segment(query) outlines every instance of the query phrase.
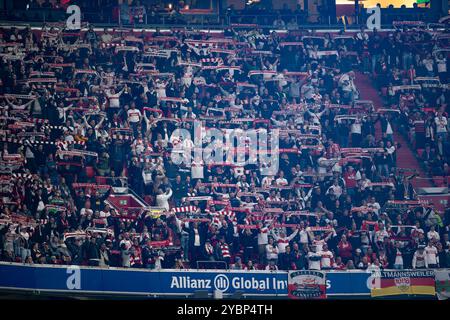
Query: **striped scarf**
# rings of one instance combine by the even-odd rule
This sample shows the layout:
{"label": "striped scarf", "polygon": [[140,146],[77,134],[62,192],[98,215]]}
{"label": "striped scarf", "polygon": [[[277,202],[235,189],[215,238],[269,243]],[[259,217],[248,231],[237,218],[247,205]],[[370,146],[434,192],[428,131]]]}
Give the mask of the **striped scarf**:
{"label": "striped scarf", "polygon": [[221,251],[223,259],[224,258],[231,258],[231,256],[228,244],[226,243],[222,243],[220,246]]}
{"label": "striped scarf", "polygon": [[195,206],[183,206],[185,207],[180,207],[172,208],[172,210],[171,211],[175,213],[182,213],[191,212],[195,212],[199,209]]}
{"label": "striped scarf", "polygon": [[206,243],[205,245],[205,249],[207,253],[207,254],[212,255],[213,253],[213,247],[210,243]]}

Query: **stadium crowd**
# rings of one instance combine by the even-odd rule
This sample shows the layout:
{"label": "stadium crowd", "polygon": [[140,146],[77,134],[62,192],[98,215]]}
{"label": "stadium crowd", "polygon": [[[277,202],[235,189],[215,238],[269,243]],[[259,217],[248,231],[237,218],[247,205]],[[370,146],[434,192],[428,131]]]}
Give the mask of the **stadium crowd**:
{"label": "stadium crowd", "polygon": [[[298,31],[279,34],[256,29],[237,28],[225,29],[223,36],[214,36],[198,31],[182,31],[133,33],[126,30],[73,32],[46,25],[41,31],[1,29],[1,61],[0,108],[2,156],[0,235],[1,260],[40,264],[67,264],[155,268],[183,268],[187,267],[282,270],[304,269],[433,268],[450,266],[450,215],[418,201],[409,176],[401,170],[402,164],[395,154],[400,145],[392,139],[395,128],[414,134],[416,146],[420,146],[413,124],[418,120],[426,121],[424,164],[430,171],[441,170],[448,173],[448,133],[446,96],[447,62],[442,54],[418,56],[411,49],[408,32],[368,33],[363,30],[351,36],[345,33],[316,35]],[[235,161],[208,163],[198,158],[181,163],[174,161],[173,150],[191,150],[193,140],[174,134],[174,129],[186,129],[194,137],[195,122],[201,122],[201,145],[220,150],[225,142],[210,139],[205,129],[235,129],[280,132],[278,171],[269,175],[264,174],[263,162],[241,164]],[[388,107],[378,111],[371,101],[362,101],[355,80],[355,72],[373,72],[381,92],[387,87],[385,97]],[[150,205],[146,209],[121,210],[104,202],[111,196],[128,188]],[[406,103],[396,86],[417,83],[416,76],[439,77],[440,87],[422,90]],[[378,121],[382,130],[381,139],[375,138]],[[424,42],[437,46],[435,38],[427,38]]]}

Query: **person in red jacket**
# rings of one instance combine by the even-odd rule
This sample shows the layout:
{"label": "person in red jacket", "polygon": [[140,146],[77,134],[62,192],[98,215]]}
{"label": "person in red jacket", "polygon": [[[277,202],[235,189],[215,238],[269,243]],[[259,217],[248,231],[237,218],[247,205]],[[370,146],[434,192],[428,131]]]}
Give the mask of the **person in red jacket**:
{"label": "person in red jacket", "polygon": [[345,265],[346,264],[348,260],[352,259],[352,247],[351,243],[347,241],[347,239],[346,235],[342,235],[341,240],[338,245],[338,254],[342,259]]}

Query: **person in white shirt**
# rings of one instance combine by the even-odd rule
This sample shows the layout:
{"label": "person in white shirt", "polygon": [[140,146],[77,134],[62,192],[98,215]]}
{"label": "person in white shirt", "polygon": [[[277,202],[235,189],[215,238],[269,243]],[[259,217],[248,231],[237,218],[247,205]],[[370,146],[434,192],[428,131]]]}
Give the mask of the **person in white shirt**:
{"label": "person in white shirt", "polygon": [[277,244],[279,253],[284,253],[286,252],[286,248],[289,244],[289,243],[297,234],[299,230],[297,229],[288,237],[286,237],[286,233],[284,231],[280,231],[280,235],[278,237],[273,231],[272,229],[271,234]]}
{"label": "person in white shirt", "polygon": [[161,188],[160,190],[159,188],[159,192],[157,196],[156,197],[156,203],[158,207],[162,207],[163,208],[167,211],[169,211],[170,207],[169,206],[169,200],[172,195],[172,191],[173,190],[169,189],[164,193]]}
{"label": "person in white shirt", "polygon": [[93,214],[93,210],[91,208],[91,204],[90,200],[86,200],[85,205],[85,207],[80,210],[80,215],[83,216],[91,215]]}
{"label": "person in white shirt", "polygon": [[131,107],[127,112],[128,122],[134,133],[134,137],[138,135],[138,125],[141,123],[142,117],[140,110],[136,109],[135,103],[133,102],[131,103]]}
{"label": "person in white shirt", "polygon": [[113,38],[111,34],[108,33],[107,28],[106,29],[105,27],[104,32],[101,36],[101,41],[104,43],[109,43],[111,42]]}
{"label": "person in white shirt", "polygon": [[403,255],[400,249],[401,248],[401,244],[398,240],[396,243],[395,241],[395,252],[394,269],[398,269],[399,270],[403,269],[404,263],[403,259]]}
{"label": "person in white shirt", "polygon": [[376,201],[375,197],[371,197],[370,200],[370,201],[367,205],[367,207],[371,208],[378,217],[379,211],[381,208],[380,204],[377,202]]}
{"label": "person in white shirt", "polygon": [[434,72],[434,61],[431,56],[431,54],[427,54],[427,57],[422,60],[422,62],[424,66],[428,72],[429,76],[433,76],[434,75],[433,70]]}
{"label": "person in white shirt", "polygon": [[305,97],[306,100],[311,100],[314,93],[314,89],[313,85],[312,85],[310,80],[308,79],[306,83],[301,87],[300,92],[301,90],[301,95]]}
{"label": "person in white shirt", "polygon": [[313,241],[312,242],[316,249],[317,249],[316,252],[318,252],[322,251],[323,247],[332,236],[333,236],[334,232],[328,232],[324,239],[321,239],[321,234],[319,233],[314,236],[314,235],[311,231],[307,229],[310,233],[309,235],[312,240],[313,238]]}
{"label": "person in white shirt", "polygon": [[136,109],[136,107],[134,103],[133,104],[132,102],[131,107],[127,112],[128,118],[128,122],[129,120],[130,124],[136,125],[141,121],[142,117],[140,110]]}
{"label": "person in white shirt", "polygon": [[160,101],[161,98],[165,98],[166,96],[166,87],[168,84],[170,80],[166,81],[163,81],[159,79],[157,79],[154,83],[155,89],[156,87],[156,92],[158,101]]}
{"label": "person in white shirt", "polygon": [[113,87],[109,92],[105,91],[105,95],[106,95],[109,101],[109,108],[119,109],[120,107],[120,97],[125,90],[126,89],[126,85],[122,90],[117,93],[115,91]]}
{"label": "person in white shirt", "polygon": [[274,180],[274,176],[270,175],[265,176],[262,180],[262,188],[269,188]]}
{"label": "person in white shirt", "polygon": [[379,261],[378,258],[375,258],[373,262],[367,267],[366,272],[370,273],[379,272],[381,271],[381,266]]}
{"label": "person in white shirt", "polygon": [[344,93],[348,97],[350,101],[355,101],[353,100],[358,99],[358,92],[356,87],[354,83],[355,75],[356,74],[352,71],[349,72],[344,74],[339,78],[338,84],[341,88]]}
{"label": "person in white shirt", "polygon": [[427,237],[429,241],[435,242],[440,241],[440,236],[438,232],[436,231],[435,230],[435,226],[430,226],[430,230],[427,234]]}
{"label": "person in white shirt", "polygon": [[445,83],[447,79],[447,61],[446,57],[441,54],[443,53],[439,53],[436,59],[435,58],[437,65],[437,69],[439,77],[442,83]]}
{"label": "person in white shirt", "polygon": [[270,264],[271,261],[277,264],[278,260],[278,255],[279,251],[278,250],[278,246],[275,245],[274,241],[275,240],[271,237],[268,238],[268,243],[265,247],[266,257],[267,260]]}
{"label": "person in white shirt", "polygon": [[327,244],[324,244],[321,253],[320,251],[321,257],[321,261],[320,259],[321,265],[321,269],[324,270],[328,270],[332,268],[334,261],[334,257],[333,253],[329,250]]}
{"label": "person in white shirt", "polygon": [[442,112],[438,112],[438,113],[434,120],[435,121],[436,129],[436,133],[438,137],[441,136],[444,142],[446,141],[447,137],[447,126],[448,122],[446,117],[444,116],[443,116]]}
{"label": "person in white shirt", "polygon": [[358,118],[352,123],[351,128],[351,133],[352,143],[352,147],[359,147],[361,142],[362,128],[361,119]]}
{"label": "person in white shirt", "polygon": [[204,162],[201,160],[197,161],[194,159],[191,164],[191,178],[194,179],[203,179],[204,177]]}
{"label": "person in white shirt", "polygon": [[300,240],[299,241],[301,245],[304,245],[309,243],[309,234],[305,227],[304,226],[304,221],[300,222],[299,231],[299,236]]}
{"label": "person in white shirt", "polygon": [[266,246],[268,243],[269,228],[265,226],[263,226],[262,222],[258,222],[257,227],[258,232],[257,237],[258,250],[260,259],[260,263],[264,263],[265,259],[265,255]]}
{"label": "person in white shirt", "polygon": [[431,241],[430,240],[427,247],[425,247],[425,259],[427,263],[427,268],[438,268],[439,266],[439,260],[438,251]]}
{"label": "person in white shirt", "polygon": [[375,232],[374,241],[377,242],[383,242],[385,237],[389,237],[389,235],[384,226],[384,224],[380,223],[378,224],[380,229],[379,230]]}
{"label": "person in white shirt", "polygon": [[150,163],[145,163],[144,170],[143,168],[142,174],[144,185],[146,192],[150,192],[153,180],[152,179],[152,173],[153,171],[151,167]]}
{"label": "person in white shirt", "polygon": [[279,178],[276,179],[276,185],[279,186],[287,186],[288,184],[288,182],[286,178],[284,178],[284,172],[280,170],[279,174]]}
{"label": "person in white shirt", "polygon": [[328,189],[326,193],[327,194],[329,194],[331,189],[332,191],[333,189],[334,196],[335,194],[338,199],[342,194],[342,188],[339,184],[338,180],[336,178],[334,182]]}
{"label": "person in white shirt", "polygon": [[415,269],[421,269],[428,268],[428,262],[426,258],[426,255],[424,251],[424,247],[423,246],[419,246],[419,247],[414,254],[412,262],[412,268]]}
{"label": "person in white shirt", "polygon": [[318,253],[317,248],[317,246],[313,245],[311,247],[311,251],[309,251],[307,255],[308,263],[308,269],[311,270],[321,270],[321,265],[322,255],[320,251]]}

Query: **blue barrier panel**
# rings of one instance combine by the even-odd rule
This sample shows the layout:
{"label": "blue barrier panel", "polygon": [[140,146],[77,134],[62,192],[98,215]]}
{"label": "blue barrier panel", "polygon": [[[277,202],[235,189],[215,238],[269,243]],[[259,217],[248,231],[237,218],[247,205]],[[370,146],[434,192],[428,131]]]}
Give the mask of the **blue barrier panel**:
{"label": "blue barrier panel", "polygon": [[35,272],[36,268],[32,266],[19,265],[13,264],[0,264],[0,286],[6,288],[11,287],[15,288],[32,289],[36,289],[36,285],[35,278],[36,280]]}
{"label": "blue barrier panel", "polygon": [[327,295],[333,296],[358,295],[370,295],[370,290],[367,282],[371,273],[363,272],[352,272],[348,271],[346,272],[328,272],[326,277],[327,289]]}
{"label": "blue barrier panel", "polygon": [[[109,293],[119,292],[126,293],[139,294],[162,293],[158,273],[157,271],[137,270],[130,271],[126,270],[115,269],[111,270],[102,270],[103,282],[102,291]],[[83,277],[85,270],[83,270],[82,275]]]}
{"label": "blue barrier panel", "polygon": [[[107,268],[109,269],[87,267],[69,266],[30,265],[0,262],[0,289],[24,289],[33,291],[104,294],[129,295],[146,295],[177,296],[191,295],[198,291],[206,291],[212,295],[216,289],[225,295],[229,295],[239,291],[248,296],[287,297],[287,272],[217,270],[160,270],[160,271],[141,269]],[[370,296],[371,274],[363,271],[329,271],[326,276],[327,296],[331,297],[346,296]]]}
{"label": "blue barrier panel", "polygon": [[33,266],[11,263],[0,263],[0,288],[8,288],[15,289],[19,288],[42,291],[59,292],[73,292],[101,294],[165,295],[190,295],[198,291],[206,291],[212,295],[216,289],[226,294],[232,294],[237,291],[243,291],[246,295],[259,296],[287,296],[287,272],[237,271],[217,270],[213,271],[185,270],[168,270],[154,271],[142,269],[131,269],[111,268],[107,269],[72,266]]}
{"label": "blue barrier panel", "polygon": [[256,271],[252,272],[246,271],[201,271],[175,272],[159,271],[162,291],[166,293],[192,293],[198,290],[207,291],[212,294],[216,289],[226,294],[231,294],[237,291],[242,291],[246,294],[255,296],[262,295],[276,296],[279,295],[287,295],[287,272],[260,272]]}

